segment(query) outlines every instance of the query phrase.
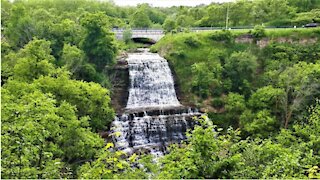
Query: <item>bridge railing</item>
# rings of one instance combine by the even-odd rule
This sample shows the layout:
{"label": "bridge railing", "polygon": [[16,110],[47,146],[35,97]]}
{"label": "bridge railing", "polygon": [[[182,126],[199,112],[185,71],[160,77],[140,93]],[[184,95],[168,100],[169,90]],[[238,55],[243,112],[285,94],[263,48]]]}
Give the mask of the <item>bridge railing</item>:
{"label": "bridge railing", "polygon": [[[165,31],[163,29],[159,28],[135,28],[130,30],[135,33],[156,33],[161,34]],[[188,29],[191,31],[201,31],[216,30],[220,30],[227,29],[224,27],[192,27]],[[298,28],[295,26],[267,26],[264,28],[269,29],[276,29],[293,28]],[[229,30],[246,29],[252,29],[255,27],[253,26],[238,26],[234,27],[230,27],[228,28]],[[113,28],[112,31],[116,33],[121,33],[126,30],[125,29],[119,28]]]}

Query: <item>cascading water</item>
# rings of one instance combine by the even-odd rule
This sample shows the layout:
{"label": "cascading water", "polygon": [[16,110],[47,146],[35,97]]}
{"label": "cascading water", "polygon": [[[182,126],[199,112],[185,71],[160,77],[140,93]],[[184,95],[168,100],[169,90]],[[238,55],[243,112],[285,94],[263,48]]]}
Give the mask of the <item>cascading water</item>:
{"label": "cascading water", "polygon": [[147,108],[162,107],[172,107],[181,106],[176,96],[173,80],[167,61],[159,56],[158,54],[145,52],[141,53],[130,54],[127,60],[129,67],[129,74],[131,82],[131,86],[129,92],[129,96],[127,105],[127,109]]}
{"label": "cascading water", "polygon": [[153,154],[158,156],[165,152],[166,145],[173,142],[179,142],[184,139],[186,139],[185,133],[188,128],[192,128],[193,126],[192,116],[201,115],[197,111],[183,107],[178,101],[174,87],[174,81],[170,69],[166,60],[157,54],[148,52],[145,48],[142,53],[133,53],[129,54],[127,60],[129,68],[130,83],[129,96],[125,113],[116,117],[116,118],[112,125],[112,130],[115,135],[114,137],[115,147],[121,150],[129,152],[137,150],[148,150]]}

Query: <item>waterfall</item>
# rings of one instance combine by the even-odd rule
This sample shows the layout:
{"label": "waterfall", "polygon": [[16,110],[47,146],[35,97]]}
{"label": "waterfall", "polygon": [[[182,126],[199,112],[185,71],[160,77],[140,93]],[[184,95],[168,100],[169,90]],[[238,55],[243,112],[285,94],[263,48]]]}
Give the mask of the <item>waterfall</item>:
{"label": "waterfall", "polygon": [[161,57],[157,54],[144,52],[145,53],[141,53],[129,54],[127,61],[129,66],[129,73],[131,84],[129,92],[129,96],[127,105],[126,109],[150,108],[159,107],[157,108],[166,107],[174,107],[181,106],[176,96],[172,75],[170,69],[166,60]]}
{"label": "waterfall", "polygon": [[137,150],[148,150],[152,155],[161,156],[165,151],[165,147],[170,143],[177,142],[186,139],[186,134],[187,129],[192,128],[194,124],[192,117],[201,114],[194,109],[183,107],[178,100],[175,91],[173,78],[167,61],[155,53],[151,53],[144,49],[143,52],[129,54],[127,59],[129,70],[130,83],[129,94],[125,113],[116,117],[112,124],[112,131],[114,135],[115,148],[131,153]]}

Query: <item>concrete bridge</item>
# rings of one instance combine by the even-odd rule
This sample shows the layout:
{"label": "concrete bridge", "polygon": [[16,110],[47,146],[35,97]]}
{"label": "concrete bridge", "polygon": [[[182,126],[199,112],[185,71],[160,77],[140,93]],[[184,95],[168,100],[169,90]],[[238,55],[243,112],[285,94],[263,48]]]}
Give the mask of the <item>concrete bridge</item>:
{"label": "concrete bridge", "polygon": [[[159,29],[132,29],[131,32],[132,34],[131,39],[142,39],[140,38],[150,39],[152,41],[156,42],[158,41],[165,35],[163,30]],[[126,30],[122,29],[114,29],[112,30],[115,34],[117,39],[123,39],[123,32]]]}
{"label": "concrete bridge", "polygon": [[[131,29],[132,37],[130,38],[134,40],[137,39],[144,39],[142,38],[148,39],[154,42],[154,43],[160,40],[165,34],[163,30],[164,29]],[[193,28],[189,28],[189,31],[196,32],[205,31],[216,30],[220,30],[224,28],[218,27],[195,27]],[[123,31],[124,33],[125,29],[112,29],[112,32],[115,33],[117,39],[123,39]]]}

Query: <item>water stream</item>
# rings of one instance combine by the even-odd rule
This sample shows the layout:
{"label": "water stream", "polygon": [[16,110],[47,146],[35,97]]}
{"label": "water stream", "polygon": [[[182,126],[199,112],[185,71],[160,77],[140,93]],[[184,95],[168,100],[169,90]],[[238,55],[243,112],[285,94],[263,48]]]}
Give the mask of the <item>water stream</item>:
{"label": "water stream", "polygon": [[174,87],[174,81],[167,61],[155,53],[148,52],[148,49],[143,49],[141,52],[128,54],[127,62],[128,62],[130,82],[129,95],[125,113],[117,116],[112,124],[112,131],[116,134],[114,137],[115,147],[126,152],[130,153],[141,150],[146,151],[157,156],[161,156],[166,151],[165,148],[168,144],[186,139],[186,134],[187,129],[192,128],[194,124],[192,117],[201,114],[196,110],[182,106],[178,100]]}

